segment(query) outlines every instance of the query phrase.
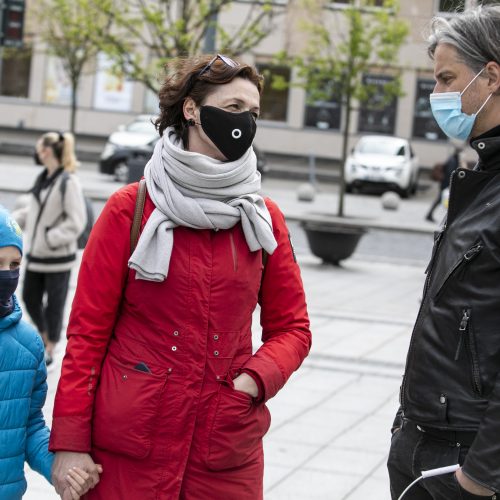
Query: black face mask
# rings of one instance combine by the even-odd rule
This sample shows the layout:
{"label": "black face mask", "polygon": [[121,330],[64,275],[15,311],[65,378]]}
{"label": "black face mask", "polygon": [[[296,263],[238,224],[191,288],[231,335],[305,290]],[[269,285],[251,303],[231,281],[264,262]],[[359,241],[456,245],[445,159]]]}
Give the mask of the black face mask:
{"label": "black face mask", "polygon": [[257,126],[254,118],[251,113],[247,111],[240,113],[232,113],[216,107],[210,106],[201,106],[200,111],[200,118],[202,129],[224,156],[230,161],[235,161],[242,157],[251,145],[255,136]]}
{"label": "black face mask", "polygon": [[0,271],[0,317],[4,317],[10,314],[13,310],[14,306],[13,302],[12,297],[18,285],[19,277],[19,269],[13,271],[7,270]]}

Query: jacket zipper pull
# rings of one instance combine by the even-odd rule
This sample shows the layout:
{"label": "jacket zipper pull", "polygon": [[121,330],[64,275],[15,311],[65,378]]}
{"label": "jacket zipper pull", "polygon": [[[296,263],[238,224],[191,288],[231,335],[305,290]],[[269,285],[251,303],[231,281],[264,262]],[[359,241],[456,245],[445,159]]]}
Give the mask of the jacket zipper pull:
{"label": "jacket zipper pull", "polygon": [[466,333],[470,317],[470,312],[469,310],[465,310],[464,309],[462,318],[460,322],[459,329],[459,340],[456,351],[454,360],[457,361],[459,358],[460,352],[462,348],[464,340],[464,336]]}
{"label": "jacket zipper pull", "polygon": [[459,280],[462,281],[464,277],[466,268],[466,264],[467,264],[471,261],[477,256],[478,256],[481,251],[484,247],[480,244],[478,244],[471,248],[463,255],[462,268],[458,277]]}

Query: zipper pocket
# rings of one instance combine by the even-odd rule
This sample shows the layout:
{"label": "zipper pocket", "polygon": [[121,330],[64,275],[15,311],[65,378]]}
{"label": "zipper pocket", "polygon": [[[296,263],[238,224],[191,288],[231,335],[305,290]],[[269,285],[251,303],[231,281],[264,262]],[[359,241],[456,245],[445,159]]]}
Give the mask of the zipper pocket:
{"label": "zipper pocket", "polygon": [[434,296],[435,301],[439,300],[444,291],[449,280],[459,271],[461,271],[459,277],[463,280],[464,273],[467,265],[471,262],[480,254],[484,247],[483,247],[482,243],[477,243],[472,247],[464,253],[464,254],[452,268],[437,291]]}
{"label": "zipper pocket", "polygon": [[467,326],[465,339],[468,352],[470,358],[472,373],[473,390],[479,395],[482,395],[482,385],[481,381],[478,356],[476,347],[474,331],[471,324],[471,320],[469,316],[469,320]]}
{"label": "zipper pocket", "polygon": [[462,312],[462,317],[460,321],[458,334],[459,336],[455,357],[455,361],[459,360],[462,349],[465,345],[470,365],[473,391],[479,395],[482,395],[482,386],[479,365],[479,361],[476,348],[474,332],[471,323],[471,311],[469,308],[465,308]]}
{"label": "zipper pocket", "polygon": [[460,357],[461,351],[465,342],[465,338],[467,334],[470,317],[470,309],[464,309],[462,315],[460,323],[458,332],[459,336],[457,347],[455,354],[455,361],[458,361],[459,357]]}

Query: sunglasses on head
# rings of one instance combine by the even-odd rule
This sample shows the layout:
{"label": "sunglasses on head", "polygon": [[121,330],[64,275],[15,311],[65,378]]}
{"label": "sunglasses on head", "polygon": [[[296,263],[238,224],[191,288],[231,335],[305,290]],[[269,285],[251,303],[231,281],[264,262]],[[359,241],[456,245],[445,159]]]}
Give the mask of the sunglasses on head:
{"label": "sunglasses on head", "polygon": [[218,54],[212,58],[201,70],[196,73],[192,74],[188,82],[186,90],[185,95],[189,95],[197,79],[211,69],[212,65],[219,60],[227,66],[234,68],[239,66],[239,63],[233,60],[228,57],[221,54]]}
{"label": "sunglasses on head", "polygon": [[218,60],[222,61],[225,65],[234,68],[239,66],[239,63],[222,54],[218,54],[212,58],[205,67],[204,67],[197,73],[197,77],[202,76],[205,72],[209,71],[213,64]]}

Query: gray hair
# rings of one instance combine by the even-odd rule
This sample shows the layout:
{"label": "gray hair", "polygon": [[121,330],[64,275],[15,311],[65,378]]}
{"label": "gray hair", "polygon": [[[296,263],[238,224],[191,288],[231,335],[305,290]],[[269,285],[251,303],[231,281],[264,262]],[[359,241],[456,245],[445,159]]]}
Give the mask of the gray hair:
{"label": "gray hair", "polygon": [[438,44],[449,44],[455,48],[461,61],[477,73],[490,61],[494,61],[500,64],[500,5],[480,6],[466,11],[450,18],[435,16],[431,22],[431,34],[428,39],[428,54],[432,59]]}

